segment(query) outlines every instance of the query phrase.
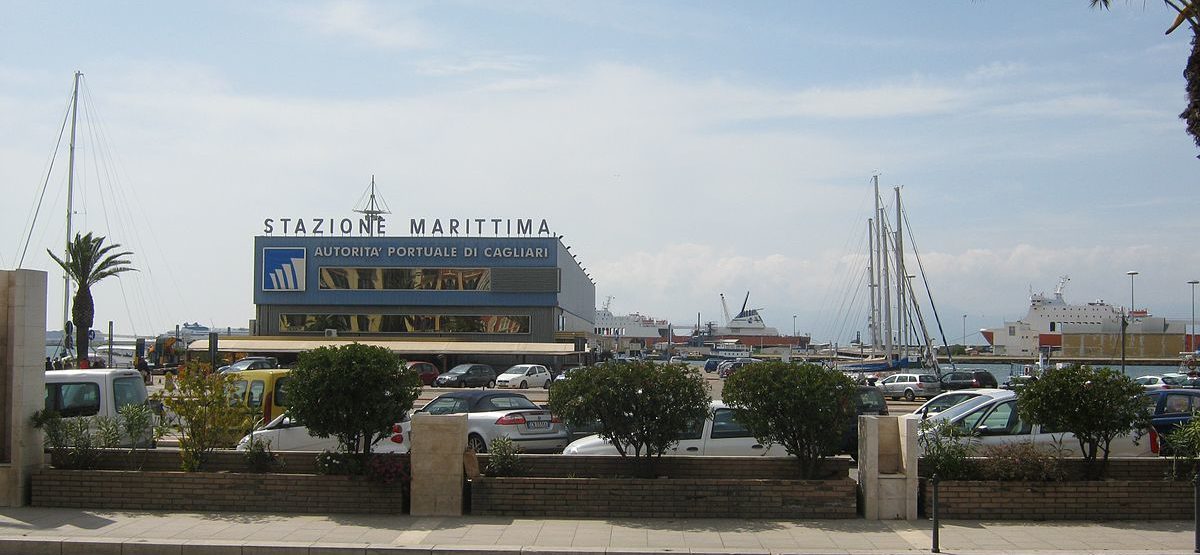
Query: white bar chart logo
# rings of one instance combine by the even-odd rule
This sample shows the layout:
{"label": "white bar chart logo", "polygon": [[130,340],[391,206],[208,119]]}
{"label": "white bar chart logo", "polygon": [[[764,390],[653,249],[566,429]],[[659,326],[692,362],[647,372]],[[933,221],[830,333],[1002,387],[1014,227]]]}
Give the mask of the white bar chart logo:
{"label": "white bar chart logo", "polygon": [[305,291],[306,264],[306,248],[263,248],[263,264],[262,291]]}

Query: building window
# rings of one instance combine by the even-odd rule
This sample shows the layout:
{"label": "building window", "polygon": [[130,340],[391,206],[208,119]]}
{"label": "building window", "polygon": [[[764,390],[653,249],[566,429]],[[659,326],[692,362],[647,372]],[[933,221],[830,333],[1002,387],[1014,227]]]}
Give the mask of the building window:
{"label": "building window", "polygon": [[365,314],[281,314],[280,319],[280,333],[320,332],[329,329],[352,333],[404,333],[427,334],[530,334],[530,315],[448,315],[426,314],[389,314],[369,313]]}
{"label": "building window", "polygon": [[388,268],[376,267],[372,268],[350,267],[321,267],[319,273],[319,282],[321,290],[441,290],[464,291],[491,291],[491,275],[489,269],[471,268]]}

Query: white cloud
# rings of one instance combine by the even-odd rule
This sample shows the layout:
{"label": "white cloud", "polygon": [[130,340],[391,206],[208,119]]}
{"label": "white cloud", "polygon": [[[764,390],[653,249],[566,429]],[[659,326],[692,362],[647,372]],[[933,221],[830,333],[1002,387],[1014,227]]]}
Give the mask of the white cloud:
{"label": "white cloud", "polygon": [[287,13],[292,19],[313,29],[320,33],[334,37],[346,37],[374,47],[408,50],[429,48],[437,44],[436,35],[430,30],[425,22],[412,15],[394,13],[401,4],[386,3],[393,10],[385,10],[382,6],[361,0],[337,0],[318,5],[305,5],[285,4]]}
{"label": "white cloud", "polygon": [[1001,62],[997,61],[976,68],[967,75],[967,81],[990,81],[1006,79],[1027,73],[1029,68],[1026,64],[1018,62]]}

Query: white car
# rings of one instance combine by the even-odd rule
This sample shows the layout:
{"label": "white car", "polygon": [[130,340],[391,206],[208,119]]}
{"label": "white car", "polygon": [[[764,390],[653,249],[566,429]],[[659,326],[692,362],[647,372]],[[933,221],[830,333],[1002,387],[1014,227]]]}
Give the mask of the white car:
{"label": "white car", "polygon": [[[1051,451],[1058,451],[1067,456],[1080,456],[1079,442],[1072,433],[1047,430],[1039,424],[1031,424],[1020,418],[1016,406],[1017,397],[1013,391],[992,389],[988,390],[975,390],[979,395],[929,417],[929,421],[949,421],[976,435],[972,440],[976,450],[992,445],[1020,442],[1028,442]],[[1130,457],[1153,456],[1148,436],[1135,440],[1135,434],[1132,430],[1128,434],[1112,439],[1109,457]]]}
{"label": "white car", "polygon": [[[703,422],[697,422],[679,436],[678,441],[663,454],[670,455],[709,456],[750,456],[783,457],[789,456],[783,446],[762,444],[740,424],[733,417],[733,410],[720,401],[713,401],[710,406],[710,415]],[[614,445],[597,434],[574,441],[563,451],[563,455],[620,455]]]}
{"label": "white car", "polygon": [[[467,414],[467,447],[478,453],[490,452],[493,440],[499,437],[507,437],[525,453],[559,453],[569,442],[570,432],[557,416],[535,404],[522,394],[492,390],[470,390],[442,394],[416,412],[436,415],[451,414]],[[411,441],[411,420],[401,423],[401,432]]]}
{"label": "white car", "polygon": [[[314,452],[327,451],[338,451],[339,443],[336,437],[321,438],[310,434],[306,427],[293,421],[289,414],[285,413],[276,418],[262,428],[242,438],[236,446],[236,450],[241,451],[247,450],[252,437],[261,441],[268,442],[272,451],[310,451]],[[391,434],[377,441],[372,447],[373,453],[407,453],[409,449],[406,433],[401,424],[395,424]]]}
{"label": "white car", "polygon": [[548,388],[553,377],[545,366],[534,364],[518,364],[510,367],[502,374],[496,378],[496,387],[501,388],[513,388],[526,389],[531,387]]}
{"label": "white car", "polygon": [[1142,385],[1146,391],[1150,391],[1162,389],[1168,389],[1186,386],[1188,382],[1188,376],[1176,373],[1168,373],[1160,376],[1150,375],[1142,376],[1135,379],[1135,383]]}
{"label": "white car", "polygon": [[929,400],[918,408],[913,411],[913,414],[919,415],[924,419],[948,409],[971,398],[977,397],[986,392],[1003,391],[998,389],[962,389],[943,393]]}

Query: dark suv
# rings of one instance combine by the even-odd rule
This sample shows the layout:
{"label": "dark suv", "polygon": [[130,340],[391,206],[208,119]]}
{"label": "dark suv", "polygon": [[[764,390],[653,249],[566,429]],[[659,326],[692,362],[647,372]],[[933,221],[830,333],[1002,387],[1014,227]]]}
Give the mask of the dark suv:
{"label": "dark suv", "polygon": [[858,385],[854,397],[855,413],[843,436],[843,443],[841,452],[850,454],[854,460],[857,460],[858,452],[858,415],[889,415],[886,401],[881,390],[875,386],[865,385]]}
{"label": "dark suv", "polygon": [[496,373],[491,366],[484,364],[460,364],[445,373],[438,376],[434,381],[434,385],[438,387],[495,387]]}
{"label": "dark suv", "polygon": [[941,379],[943,391],[972,388],[998,388],[998,382],[994,375],[987,371],[979,370],[967,370],[950,372],[942,375]]}

